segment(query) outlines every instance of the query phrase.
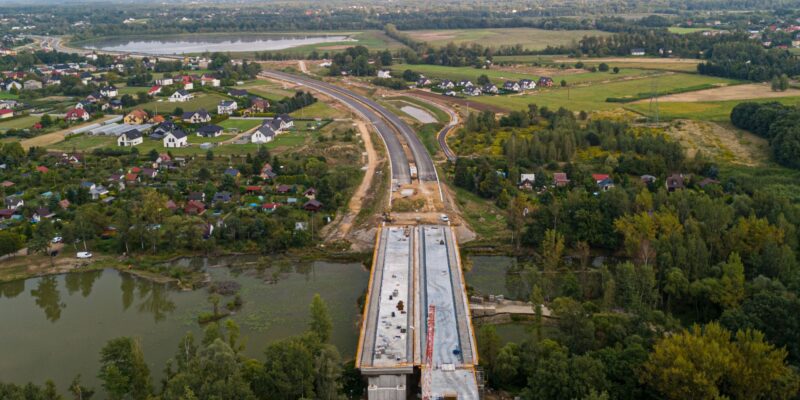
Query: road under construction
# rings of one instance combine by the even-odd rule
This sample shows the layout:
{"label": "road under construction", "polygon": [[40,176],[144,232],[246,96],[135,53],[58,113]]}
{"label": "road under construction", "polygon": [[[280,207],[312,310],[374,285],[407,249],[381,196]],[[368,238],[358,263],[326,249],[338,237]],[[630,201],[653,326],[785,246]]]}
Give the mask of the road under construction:
{"label": "road under construction", "polygon": [[[456,237],[448,222],[437,224],[417,224],[395,225],[383,223],[377,232],[370,279],[355,364],[368,381],[368,399],[373,400],[404,400],[414,398],[419,394],[424,399],[451,399],[468,400],[479,399],[479,380],[474,369],[479,361]],[[370,122],[385,143],[388,151],[393,181],[398,184],[409,184],[418,181],[420,185],[428,183],[440,184],[432,158],[411,127],[394,114],[370,99],[339,86],[309,77],[273,71],[262,71],[261,76],[271,79],[301,85],[324,94],[348,107]]]}

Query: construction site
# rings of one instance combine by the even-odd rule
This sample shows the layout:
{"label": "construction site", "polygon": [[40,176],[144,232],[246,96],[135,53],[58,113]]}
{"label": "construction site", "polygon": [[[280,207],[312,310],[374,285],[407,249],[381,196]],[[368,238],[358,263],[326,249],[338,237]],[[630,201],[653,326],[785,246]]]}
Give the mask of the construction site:
{"label": "construction site", "polygon": [[474,368],[478,361],[475,342],[458,251],[452,230],[447,225],[391,226],[383,227],[379,230],[357,358],[357,366],[368,381],[368,398],[378,400],[403,400],[415,397],[419,393],[423,399],[479,399],[479,384]]}

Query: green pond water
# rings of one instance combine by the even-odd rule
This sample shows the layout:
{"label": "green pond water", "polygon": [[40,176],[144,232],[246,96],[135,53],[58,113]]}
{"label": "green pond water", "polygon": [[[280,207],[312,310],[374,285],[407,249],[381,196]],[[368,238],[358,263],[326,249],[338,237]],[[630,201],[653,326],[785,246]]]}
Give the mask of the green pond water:
{"label": "green pond water", "polygon": [[[0,381],[22,383],[30,381],[40,383],[51,378],[63,391],[75,375],[81,374],[83,383],[98,388],[99,351],[108,340],[120,336],[131,336],[139,339],[156,384],[161,377],[166,361],[174,355],[179,340],[188,331],[194,332],[197,338],[203,330],[196,321],[198,313],[211,310],[207,290],[180,291],[169,285],[155,283],[113,270],[104,270],[28,279],[0,284]],[[236,264],[236,259],[223,262],[195,259],[182,262],[192,268],[205,268],[214,281],[237,281],[245,304],[232,318],[239,324],[247,346],[246,353],[251,357],[262,358],[263,350],[269,343],[305,332],[309,320],[308,308],[314,294],[319,293],[327,303],[334,324],[332,340],[344,357],[353,357],[357,343],[359,312],[357,300],[367,288],[369,273],[359,264],[344,264],[317,262],[301,266],[270,267],[260,272],[255,270],[236,271],[220,264]],[[226,297],[222,304],[233,298]]]}
{"label": "green pond water", "polygon": [[512,282],[509,282],[507,275],[507,270],[514,265],[515,261],[514,257],[496,256],[470,256],[471,269],[465,273],[465,278],[468,284],[480,295],[503,295],[507,298],[514,298],[515,288]]}

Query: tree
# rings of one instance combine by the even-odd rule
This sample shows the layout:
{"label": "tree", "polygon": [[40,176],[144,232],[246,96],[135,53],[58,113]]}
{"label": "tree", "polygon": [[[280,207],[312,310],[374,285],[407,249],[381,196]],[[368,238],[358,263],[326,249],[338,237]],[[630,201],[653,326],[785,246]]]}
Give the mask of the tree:
{"label": "tree", "polygon": [[555,275],[560,267],[564,249],[564,238],[562,234],[552,229],[548,229],[545,233],[545,236],[541,244],[541,261],[543,269],[544,293],[546,299],[553,295],[555,291],[554,283]]}
{"label": "tree", "polygon": [[310,331],[317,336],[322,343],[327,342],[330,338],[332,327],[332,321],[328,311],[327,306],[320,296],[319,294],[315,294],[312,300],[310,307],[311,320],[309,327]]}
{"label": "tree", "polygon": [[84,386],[80,384],[81,376],[79,373],[73,380],[70,384],[68,390],[73,396],[74,400],[90,400],[95,392],[93,389]]}
{"label": "tree", "polygon": [[494,369],[497,356],[500,350],[501,344],[501,337],[497,334],[495,326],[486,324],[488,325],[482,325],[478,331],[476,339],[477,341],[481,364],[488,372]]}
{"label": "tree", "polygon": [[771,393],[769,398],[780,399],[792,398],[800,386],[797,374],[785,363],[786,351],[765,342],[761,333],[756,331],[739,331],[731,341],[731,333],[715,322],[702,327],[696,325],[690,330],[684,330],[665,337],[656,343],[641,372],[642,381],[659,392],[667,399],[714,399],[723,398],[754,399],[765,393]]}
{"label": "tree", "polygon": [[477,79],[477,83],[480,85],[486,85],[491,84],[491,81],[487,74],[481,74]]}
{"label": "tree", "polygon": [[149,369],[146,363],[139,342],[129,337],[121,337],[109,341],[101,350],[101,368],[98,377],[103,382],[102,386],[107,392],[110,398],[114,400],[130,399],[139,400],[146,400],[152,391]]}
{"label": "tree", "polygon": [[612,70],[614,74],[618,74],[620,72],[620,68],[615,66],[614,68],[613,66],[613,70]]}
{"label": "tree", "polygon": [[609,71],[609,67],[608,64],[604,63],[600,63],[598,67],[598,70],[601,72],[605,72]]}
{"label": "tree", "polygon": [[562,87],[566,87],[567,85],[567,81],[562,79],[560,82],[560,86]]}

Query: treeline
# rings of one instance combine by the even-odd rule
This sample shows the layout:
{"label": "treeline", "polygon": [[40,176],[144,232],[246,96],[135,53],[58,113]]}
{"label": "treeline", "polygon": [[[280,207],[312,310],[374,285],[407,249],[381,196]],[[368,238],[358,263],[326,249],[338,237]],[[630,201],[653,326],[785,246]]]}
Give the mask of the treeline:
{"label": "treeline", "polygon": [[768,140],[773,157],[778,164],[800,170],[800,110],[795,106],[784,105],[777,102],[761,103],[746,102],[738,104],[732,111],[730,118],[734,126],[747,130]]}
{"label": "treeline", "polygon": [[758,43],[753,41],[731,41],[716,44],[706,53],[707,61],[698,65],[698,70],[701,74],[756,81],[767,81],[775,77],[783,75],[794,76],[800,74],[800,64],[795,57],[787,49],[766,49]]}
{"label": "treeline", "polygon": [[[343,73],[356,76],[371,76],[376,75],[377,71],[383,67],[392,65],[392,54],[387,50],[376,52],[372,58],[369,51],[365,46],[349,47],[342,52],[334,54],[329,69],[329,74],[333,76],[341,76]],[[374,62],[370,63],[371,59]]]}
{"label": "treeline", "polygon": [[[344,363],[336,347],[329,343],[332,327],[332,321],[326,305],[319,295],[315,295],[310,306],[310,319],[308,331],[302,335],[268,344],[260,358],[250,358],[244,354],[246,341],[241,337],[238,325],[231,320],[226,320],[223,326],[211,322],[205,329],[199,341],[190,332],[177,343],[175,355],[164,366],[164,379],[154,385],[150,368],[145,360],[146,349],[142,348],[138,340],[130,337],[121,337],[108,341],[100,352],[100,369],[98,373],[103,392],[111,399],[153,400],[225,399],[260,400],[313,398],[326,399],[360,398],[365,388],[352,362]],[[26,400],[64,400],[51,380],[41,387],[31,384],[21,385],[0,382],[0,398]],[[82,400],[94,399],[98,389],[84,386],[78,375],[66,389],[71,398]]]}
{"label": "treeline", "polygon": [[269,111],[278,114],[287,114],[308,106],[317,102],[317,98],[313,96],[310,92],[299,91],[292,97],[286,97],[276,102],[271,103]]}

